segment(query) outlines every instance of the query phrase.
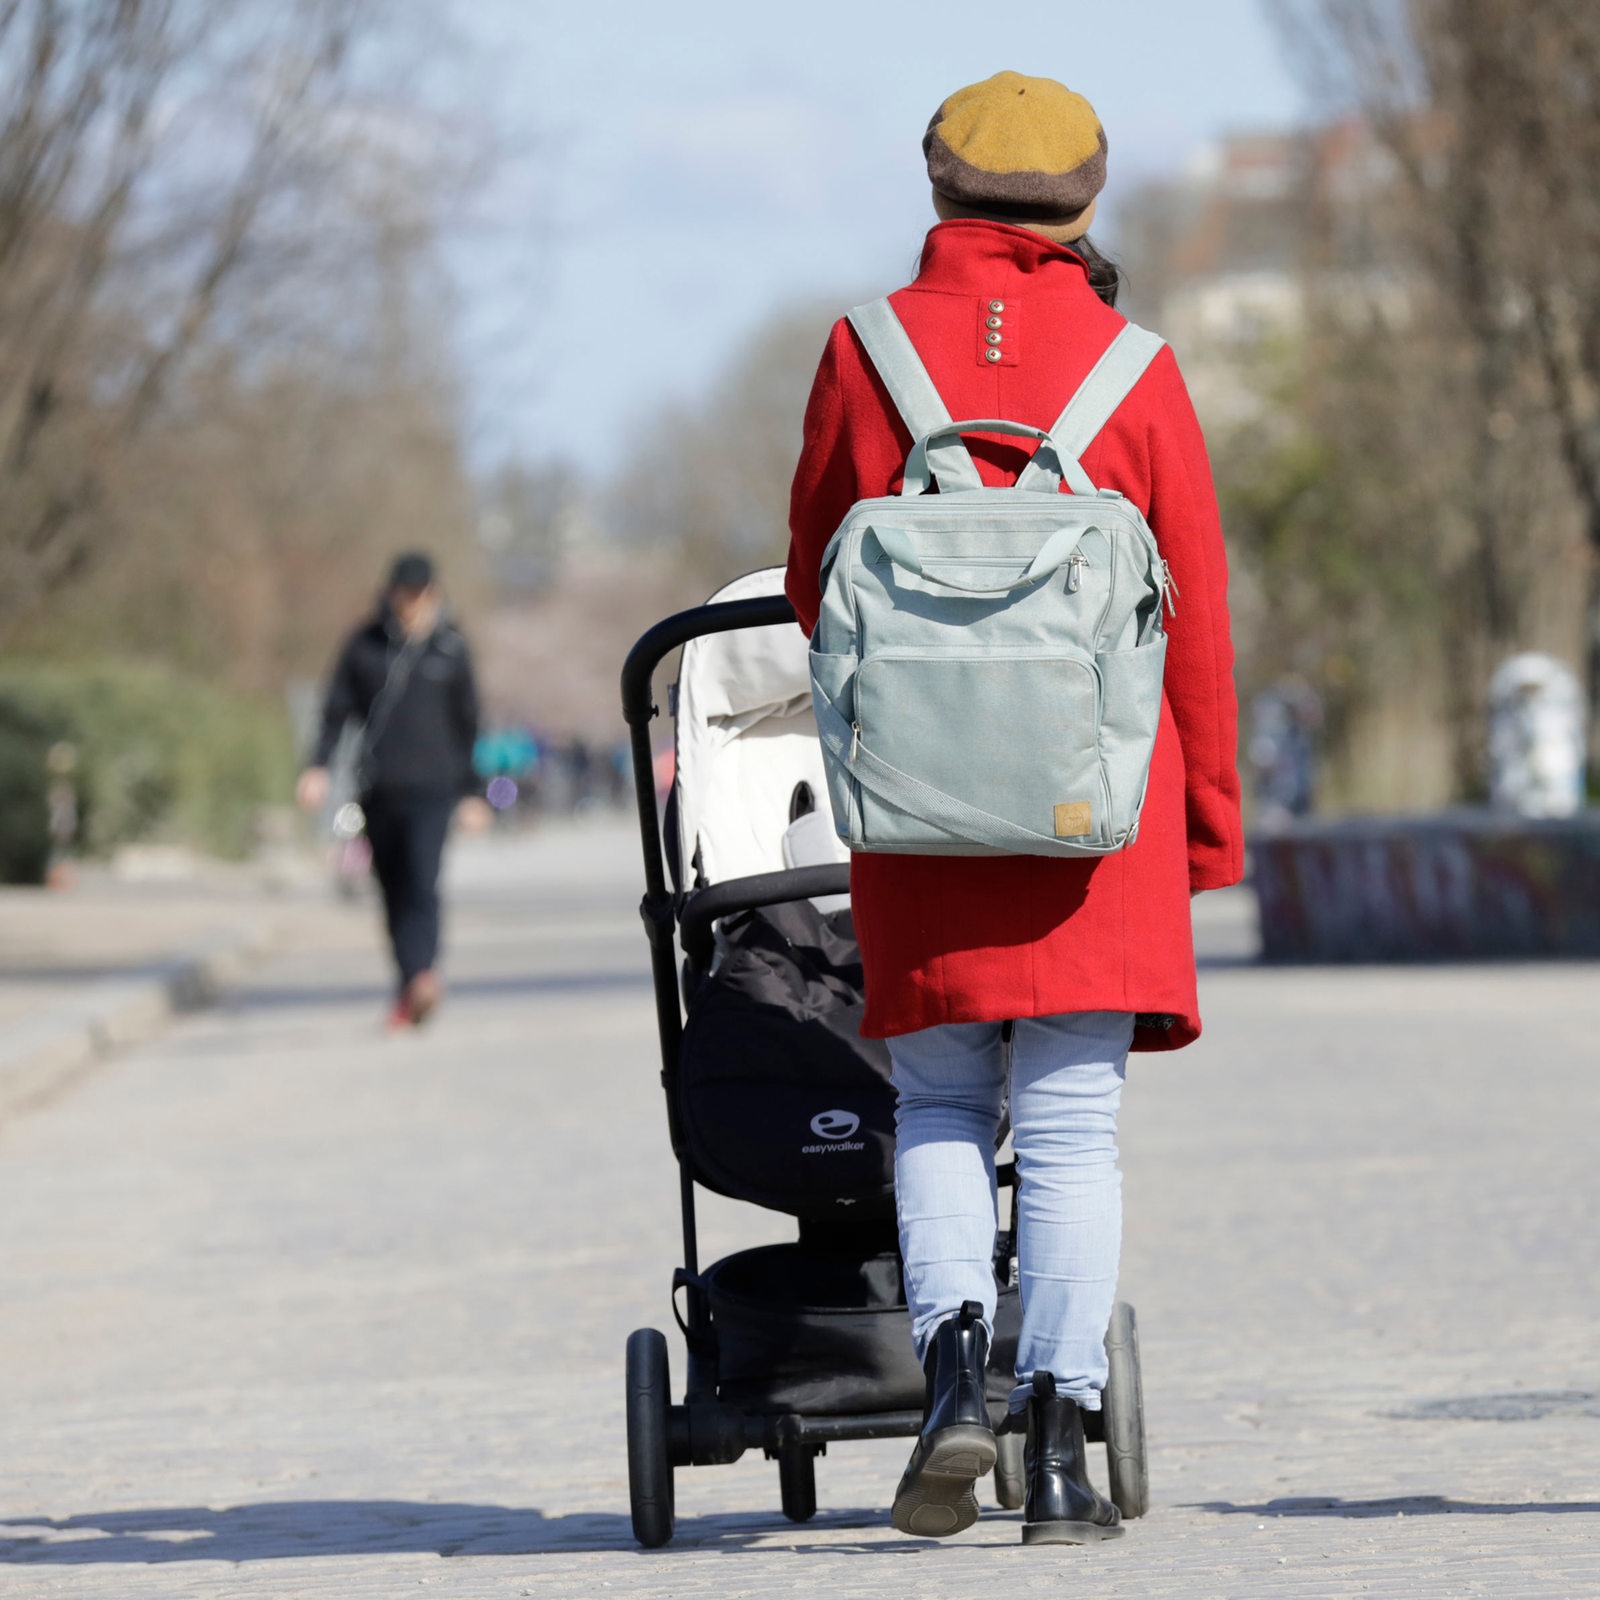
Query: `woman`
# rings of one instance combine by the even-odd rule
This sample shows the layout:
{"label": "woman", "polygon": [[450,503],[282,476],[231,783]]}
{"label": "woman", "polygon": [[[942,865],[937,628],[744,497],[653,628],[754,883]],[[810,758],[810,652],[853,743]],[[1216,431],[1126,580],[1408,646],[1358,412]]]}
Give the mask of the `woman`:
{"label": "woman", "polygon": [[308,812],[323,808],[331,789],[328,766],[347,723],[359,722],[361,734],[357,776],[374,871],[382,892],[388,936],[398,976],[398,989],[388,1025],[392,1031],[421,1025],[437,1005],[442,989],[435,969],[440,939],[439,878],[446,839],[453,818],[475,832],[489,825],[489,808],[480,796],[471,758],[478,728],[477,696],[467,642],[447,616],[431,557],[415,552],[396,559],[374,615],[348,637],[330,680],[315,749],[297,785],[298,800]]}
{"label": "woman", "polygon": [[[994,1315],[994,1145],[1006,1097],[1021,1176],[1019,1257],[1024,1315],[1012,1409],[1029,1433],[1025,1542],[1087,1542],[1121,1533],[1118,1511],[1088,1483],[1081,1411],[1098,1409],[1107,1371],[1103,1343],[1115,1292],[1122,1221],[1114,1130],[1129,1049],[1179,1049],[1200,1035],[1188,897],[1239,881],[1243,858],[1224,550],[1204,443],[1175,360],[1165,348],[1082,457],[1091,481],[1124,494],[1145,514],[1175,581],[1161,719],[1137,841],[1106,858],[856,856],[852,863],[853,910],[867,975],[865,1034],[888,1039],[898,1099],[896,1185],[906,1285],[928,1396],[922,1431],[895,1499],[894,1525],[917,1535],[957,1533],[978,1517],[973,1482],[995,1459],[981,1382]],[[1000,417],[1048,429],[1125,321],[1114,309],[1118,276],[1085,238],[1105,176],[1106,138],[1089,103],[1053,81],[1006,72],[956,93],[935,113],[924,142],[936,214],[915,281],[889,298],[954,418]],[[829,538],[855,500],[897,492],[911,438],[847,321],[836,323],[815,378],[793,490],[787,592],[808,635],[818,618],[820,561]],[[1011,485],[1029,450],[995,435],[967,440],[986,485]]]}

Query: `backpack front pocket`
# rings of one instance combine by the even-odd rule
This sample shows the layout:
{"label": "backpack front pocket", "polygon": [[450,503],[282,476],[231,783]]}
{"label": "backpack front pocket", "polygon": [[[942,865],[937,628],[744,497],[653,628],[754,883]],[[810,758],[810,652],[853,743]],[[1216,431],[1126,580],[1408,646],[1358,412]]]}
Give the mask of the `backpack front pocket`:
{"label": "backpack front pocket", "polygon": [[[1102,850],[1108,846],[1108,797],[1097,746],[1101,693],[1099,671],[1086,655],[1029,651],[942,653],[883,652],[867,657],[857,674],[854,719],[859,742],[881,761],[934,790],[1069,849]],[[905,809],[860,784],[857,797],[861,849],[940,853],[928,840],[930,830],[948,837],[947,853],[993,853],[995,848]]]}

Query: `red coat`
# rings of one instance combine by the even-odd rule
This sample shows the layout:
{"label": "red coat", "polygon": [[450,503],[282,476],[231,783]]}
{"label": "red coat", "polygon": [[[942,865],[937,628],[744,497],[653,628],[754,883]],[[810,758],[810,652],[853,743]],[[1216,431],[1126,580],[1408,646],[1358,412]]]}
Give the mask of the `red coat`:
{"label": "red coat", "polygon": [[[1189,910],[1190,893],[1236,883],[1242,874],[1243,843],[1236,764],[1237,716],[1226,600],[1226,560],[1204,442],[1175,359],[1165,349],[1082,459],[1093,482],[1122,492],[1145,513],[1180,591],[1170,625],[1164,702],[1138,840],[1105,858],[854,856],[851,874],[854,917],[867,973],[864,1035],[881,1038],[940,1024],[1091,1010],[1129,1011],[1172,1020],[1138,1028],[1134,1048],[1178,1048],[1200,1034]],[[1096,296],[1076,254],[1020,227],[965,219],[940,223],[928,234],[917,280],[890,299],[954,418],[995,416],[1048,428],[1125,320]],[[833,328],[810,396],[792,498],[787,591],[809,636],[818,616],[820,561],[827,543],[853,501],[898,491],[910,437],[847,322]],[[985,483],[1012,483],[1031,447],[994,436],[968,442]],[[987,360],[984,321],[992,298],[1005,303],[1003,359]]]}

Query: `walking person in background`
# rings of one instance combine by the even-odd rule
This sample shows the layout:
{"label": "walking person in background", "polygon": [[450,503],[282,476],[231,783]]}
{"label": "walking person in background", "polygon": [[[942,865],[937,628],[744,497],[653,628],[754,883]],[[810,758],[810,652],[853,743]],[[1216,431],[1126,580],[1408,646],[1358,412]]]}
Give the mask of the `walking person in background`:
{"label": "walking person in background", "polygon": [[480,796],[471,758],[478,731],[478,707],[470,655],[464,637],[448,618],[431,558],[414,552],[395,561],[374,615],[351,635],[338,658],[325,699],[320,732],[310,763],[299,779],[296,798],[307,811],[322,807],[329,792],[328,764],[347,722],[361,724],[356,780],[375,871],[382,891],[388,935],[398,973],[398,990],[389,1025],[398,1028],[422,1023],[440,1000],[437,966],[440,932],[439,876],[445,842],[453,817],[474,830],[487,826],[491,814]]}
{"label": "walking person in background", "polygon": [[[983,1381],[995,1310],[995,1148],[1007,1104],[1021,1177],[1019,1258],[1023,1321],[1010,1409],[1027,1433],[1024,1543],[1088,1543],[1121,1533],[1119,1512],[1088,1480],[1082,1411],[1100,1409],[1121,1242],[1121,1194],[1115,1131],[1129,1049],[1179,1049],[1200,1034],[1189,896],[1237,882],[1244,866],[1224,550],[1205,446],[1175,359],[1164,347],[1081,456],[1091,484],[1126,496],[1147,519],[1180,598],[1168,623],[1163,702],[1137,838],[1106,856],[855,854],[851,864],[852,908],[866,975],[865,1036],[888,1038],[897,1097],[896,1199],[913,1333],[928,1385],[923,1428],[894,1500],[894,1526],[917,1535],[955,1534],[978,1517],[973,1481],[996,1458]],[[952,95],[932,118],[924,142],[938,223],[928,234],[917,279],[889,301],[950,415],[1050,427],[1121,329],[1117,272],[1086,239],[1105,176],[1106,137],[1090,104],[1054,81],[1006,72]],[[787,592],[808,635],[819,618],[821,565],[831,537],[855,502],[899,492],[913,439],[849,321],[834,325],[810,398],[792,497]],[[982,433],[967,441],[984,486],[1012,486],[1030,455],[1014,438]],[[1016,726],[1017,741],[1038,739],[1037,727]]]}

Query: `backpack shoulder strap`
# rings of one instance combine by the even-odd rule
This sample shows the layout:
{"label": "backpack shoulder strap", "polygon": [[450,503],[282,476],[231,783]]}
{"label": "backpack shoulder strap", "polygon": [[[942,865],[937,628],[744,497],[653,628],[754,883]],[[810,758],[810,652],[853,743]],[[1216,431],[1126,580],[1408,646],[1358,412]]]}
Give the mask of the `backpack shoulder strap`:
{"label": "backpack shoulder strap", "polygon": [[[922,439],[933,430],[951,424],[952,418],[891,304],[886,298],[853,309],[847,316],[915,442]],[[956,436],[928,451],[929,465],[942,493],[981,488],[983,484],[965,446]]]}
{"label": "backpack shoulder strap", "polygon": [[[1129,322],[1117,334],[1066,406],[1051,431],[1061,453],[1076,460],[1090,446],[1166,343],[1157,335]],[[1036,475],[1044,471],[1032,461],[1018,478],[1017,488],[1036,487]]]}

